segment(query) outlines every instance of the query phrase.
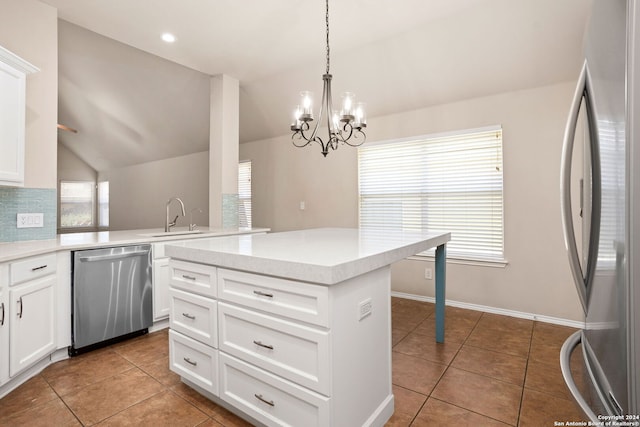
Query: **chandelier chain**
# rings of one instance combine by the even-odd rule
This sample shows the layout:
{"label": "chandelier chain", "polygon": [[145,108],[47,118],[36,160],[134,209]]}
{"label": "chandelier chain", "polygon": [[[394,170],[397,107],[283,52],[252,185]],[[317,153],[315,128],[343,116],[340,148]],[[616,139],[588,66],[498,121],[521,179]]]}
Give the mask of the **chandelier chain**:
{"label": "chandelier chain", "polygon": [[327,63],[326,70],[326,74],[329,74],[330,70],[330,57],[329,36],[329,0],[326,0],[326,59]]}

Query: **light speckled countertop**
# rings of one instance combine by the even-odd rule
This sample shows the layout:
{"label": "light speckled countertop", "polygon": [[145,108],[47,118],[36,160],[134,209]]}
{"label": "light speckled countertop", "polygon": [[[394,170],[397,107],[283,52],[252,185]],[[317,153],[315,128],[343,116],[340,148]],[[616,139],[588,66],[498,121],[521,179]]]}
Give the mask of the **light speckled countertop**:
{"label": "light speckled countertop", "polygon": [[[199,227],[199,233],[192,233],[178,227],[173,229],[171,233],[164,233],[162,228],[150,229],[92,232],[61,234],[54,239],[11,242],[0,243],[0,263],[26,257],[58,251],[84,249],[146,243],[152,243],[175,240],[196,239],[252,233],[261,233],[268,232],[269,228],[230,228],[226,229],[218,228]],[[161,235],[159,238],[154,235]]]}
{"label": "light speckled countertop", "polygon": [[450,233],[406,232],[343,228],[321,228],[317,229],[255,235],[237,235],[217,239],[193,240],[166,245],[165,254],[175,258],[239,270],[328,285],[334,284],[390,264],[421,252],[430,248],[444,244],[450,240]]}

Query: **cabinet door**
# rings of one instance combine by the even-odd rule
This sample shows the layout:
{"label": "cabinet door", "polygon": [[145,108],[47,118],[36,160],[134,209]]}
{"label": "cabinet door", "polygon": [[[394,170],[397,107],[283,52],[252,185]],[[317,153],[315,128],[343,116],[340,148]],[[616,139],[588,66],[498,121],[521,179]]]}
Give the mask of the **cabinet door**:
{"label": "cabinet door", "polygon": [[38,361],[55,350],[56,346],[55,334],[56,328],[55,307],[54,303],[55,299],[55,276],[48,276],[10,289],[9,323],[10,347],[10,373],[12,377],[28,366]]}
{"label": "cabinet door", "polygon": [[9,378],[9,361],[8,320],[8,306],[6,298],[8,293],[2,289],[4,285],[0,284],[0,384],[3,384]]}
{"label": "cabinet door", "polygon": [[0,153],[0,185],[22,186],[24,181],[24,143],[25,121],[25,85],[26,77],[24,73],[17,70],[12,67],[0,62],[0,98]]}
{"label": "cabinet door", "polygon": [[170,279],[169,258],[161,258],[152,262],[153,288],[153,312],[154,320],[160,320],[168,317],[170,309],[169,287]]}

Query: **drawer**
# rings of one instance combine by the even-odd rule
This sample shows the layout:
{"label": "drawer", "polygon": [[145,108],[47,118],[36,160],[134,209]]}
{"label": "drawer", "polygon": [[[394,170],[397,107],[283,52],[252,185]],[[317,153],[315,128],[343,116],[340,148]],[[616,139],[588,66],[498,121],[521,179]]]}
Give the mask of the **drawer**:
{"label": "drawer", "polygon": [[217,396],[218,396],[218,351],[212,348],[185,336],[175,331],[169,330],[169,355],[170,369],[179,375],[191,381],[206,390]]}
{"label": "drawer", "polygon": [[170,289],[170,311],[169,316],[171,329],[178,331],[198,341],[213,347],[217,347],[218,342],[217,325],[217,302],[212,299],[174,289]]}
{"label": "drawer", "polygon": [[218,294],[220,299],[290,318],[322,326],[328,327],[328,290],[327,286],[315,285],[232,270],[218,269]]}
{"label": "drawer", "polygon": [[219,356],[220,368],[220,398],[268,426],[294,426],[317,427],[330,425],[329,398],[319,395],[240,360],[221,352]]}
{"label": "drawer", "polygon": [[47,275],[55,272],[56,270],[57,261],[56,254],[52,254],[28,258],[20,261],[12,262],[10,265],[10,285],[12,285]]}
{"label": "drawer", "polygon": [[206,296],[216,297],[217,293],[216,278],[216,267],[176,260],[171,259],[169,264],[171,277],[171,286],[176,288]]}
{"label": "drawer", "polygon": [[329,332],[291,322],[220,302],[218,306],[219,334],[219,349],[299,384],[328,396],[331,386],[330,369]]}

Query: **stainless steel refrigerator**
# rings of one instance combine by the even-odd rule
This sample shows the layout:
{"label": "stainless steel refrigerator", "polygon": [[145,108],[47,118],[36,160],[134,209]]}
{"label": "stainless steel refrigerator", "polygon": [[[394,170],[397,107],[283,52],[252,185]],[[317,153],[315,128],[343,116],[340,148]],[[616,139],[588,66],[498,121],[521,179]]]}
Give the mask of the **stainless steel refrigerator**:
{"label": "stainless steel refrigerator", "polygon": [[[629,417],[631,422],[640,412],[640,120],[640,90],[639,85],[640,36],[638,29],[640,0],[594,0],[591,14],[584,40],[584,62],[566,126],[562,155],[561,188],[563,230],[572,273],[585,315],[583,329],[570,337],[563,346],[560,357],[563,376],[574,397],[590,420],[596,422],[612,420],[611,416]],[[573,151],[584,153],[585,163],[580,206],[572,206],[572,155]],[[574,150],[574,144],[583,144],[580,150]],[[582,240],[582,244],[576,244],[576,234]],[[575,138],[577,129],[584,138]]]}

